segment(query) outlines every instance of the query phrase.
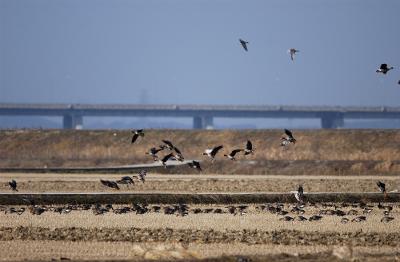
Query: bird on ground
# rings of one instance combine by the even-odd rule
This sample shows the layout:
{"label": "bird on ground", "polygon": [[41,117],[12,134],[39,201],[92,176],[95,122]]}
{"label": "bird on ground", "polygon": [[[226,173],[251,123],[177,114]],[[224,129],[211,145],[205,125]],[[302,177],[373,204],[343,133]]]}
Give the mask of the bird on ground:
{"label": "bird on ground", "polygon": [[380,192],[384,194],[384,198],[386,199],[387,195],[386,186],[383,182],[379,181],[377,183],[378,189],[379,187]]}
{"label": "bird on ground", "polygon": [[298,189],[294,194],[294,195],[296,199],[299,203],[302,203],[304,199],[304,193],[302,185],[301,184],[298,188]]}
{"label": "bird on ground", "polygon": [[174,157],[174,154],[172,153],[169,154],[164,156],[160,161],[165,168],[167,168],[166,162],[170,159]]}
{"label": "bird on ground", "polygon": [[132,144],[136,141],[139,136],[144,137],[144,134],[143,129],[138,129],[140,130],[134,130],[130,131],[134,134],[133,135],[131,142]]}
{"label": "bird on ground", "polygon": [[232,150],[231,153],[227,154],[224,154],[224,156],[231,160],[234,160],[232,161],[236,160],[235,156],[238,152],[245,151],[242,149],[234,149],[236,150]]}
{"label": "bird on ground", "polygon": [[284,131],[286,135],[286,137],[282,137],[281,140],[281,146],[287,146],[292,143],[295,144],[297,140],[293,137],[293,135],[291,131],[287,129],[284,129]]}
{"label": "bird on ground", "polygon": [[104,180],[100,179],[100,182],[105,186],[119,190],[120,189],[117,183],[113,181]]}
{"label": "bird on ground", "polygon": [[376,70],[377,73],[380,73],[387,74],[388,71],[393,69],[393,67],[388,67],[388,65],[386,64],[381,64],[379,69]]}
{"label": "bird on ground", "polygon": [[248,52],[247,44],[248,44],[250,43],[244,40],[240,39],[239,40],[239,41],[246,52],[247,50]]}
{"label": "bird on ground", "polygon": [[134,182],[132,178],[128,176],[125,176],[120,179],[121,180],[116,181],[116,183],[121,184],[128,184],[126,185],[130,184],[134,184]]}
{"label": "bird on ground", "polygon": [[147,174],[147,171],[145,170],[141,170],[138,175],[138,179],[143,183],[145,182],[145,178]]}
{"label": "bird on ground", "polygon": [[192,168],[196,169],[201,172],[202,170],[200,164],[200,162],[193,160],[191,161],[193,162],[189,162],[188,165]]}
{"label": "bird on ground", "polygon": [[9,182],[8,183],[10,187],[13,191],[18,191],[17,188],[17,183],[14,179]]}
{"label": "bird on ground", "polygon": [[224,147],[222,145],[218,145],[220,146],[217,146],[211,149],[206,149],[203,154],[203,155],[207,155],[211,160],[213,162],[214,162],[216,154]]}
{"label": "bird on ground", "polygon": [[253,154],[254,152],[252,144],[250,140],[247,140],[246,146],[244,150],[244,155]]}
{"label": "bird on ground", "polygon": [[294,61],[294,55],[298,52],[299,52],[301,51],[294,48],[290,48],[288,51],[288,52],[290,55],[292,61]]}
{"label": "bird on ground", "polygon": [[154,161],[157,161],[158,159],[157,153],[165,149],[166,148],[157,148],[153,147],[151,148],[150,148],[148,152],[144,153],[151,156],[152,156]]}

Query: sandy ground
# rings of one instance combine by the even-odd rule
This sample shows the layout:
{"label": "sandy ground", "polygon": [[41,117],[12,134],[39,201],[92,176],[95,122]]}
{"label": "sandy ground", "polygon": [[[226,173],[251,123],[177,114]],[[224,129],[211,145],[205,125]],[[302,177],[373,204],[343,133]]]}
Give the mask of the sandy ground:
{"label": "sandy ground", "polygon": [[[133,185],[121,185],[120,191],[125,192],[186,192],[190,193],[201,192],[288,192],[294,190],[301,184],[306,192],[376,192],[377,188],[376,184],[377,180],[385,181],[388,191],[399,191],[400,187],[400,177],[396,176],[294,176],[238,175],[170,175],[149,173],[145,183],[138,182]],[[19,192],[102,192],[113,191],[112,189],[105,187],[99,182],[99,178],[110,180],[116,180],[120,179],[122,175],[109,174],[45,174],[23,173],[0,173],[0,192],[10,192],[7,182],[14,178],[17,182]]]}
{"label": "sandy ground", "polygon": [[[32,215],[25,205],[26,211],[20,215],[8,213],[10,206],[0,206],[0,239],[1,261],[44,260],[60,260],[66,258],[77,260],[162,260],[218,258],[222,261],[239,261],[238,257],[247,257],[254,261],[289,261],[293,260],[308,261],[335,261],[342,258],[370,261],[393,261],[400,258],[400,203],[384,203],[393,208],[389,215],[395,219],[387,223],[381,222],[384,215],[384,209],[378,207],[378,203],[370,203],[372,211],[365,214],[360,206],[334,206],[327,204],[307,205],[302,215],[307,218],[318,214],[323,210],[342,210],[350,222],[342,223],[342,216],[323,214],[321,221],[296,221],[299,215],[292,210],[294,204],[284,204],[284,209],[295,221],[282,221],[283,215],[274,214],[263,209],[261,204],[249,204],[244,213],[230,214],[228,205],[189,205],[189,214],[185,216],[164,214],[163,208],[171,205],[161,205],[161,213],[152,211],[142,215],[131,211],[126,214],[115,214],[111,211],[102,215],[95,215],[92,210],[73,210],[67,214],[60,214],[54,211],[55,206],[48,206],[46,211],[41,215]],[[390,191],[400,189],[400,178],[393,176],[294,176],[236,175],[170,175],[149,173],[145,183],[137,183],[133,186],[121,185],[121,191],[146,192],[162,191],[171,192],[286,192],[294,190],[300,184],[304,185],[305,192],[377,192],[376,181],[383,180]],[[22,174],[0,173],[0,192],[11,192],[6,183],[11,179],[15,179],[18,183],[19,192],[114,192],[100,184],[99,179],[118,180],[122,175],[110,174]],[[357,216],[366,216],[366,222],[351,222]],[[112,205],[115,210],[122,207],[132,207],[129,205]],[[195,209],[200,209],[202,213],[196,214]],[[346,214],[351,210],[357,214]],[[215,213],[219,208],[222,213]],[[148,205],[150,209],[156,205]]]}
{"label": "sandy ground", "polygon": [[[26,212],[20,215],[0,212],[0,249],[3,251],[0,260],[6,261],[11,259],[19,261],[27,259],[45,260],[67,258],[79,260],[96,259],[104,260],[113,259],[129,259],[134,260],[149,259],[158,260],[210,258],[228,256],[247,256],[260,259],[266,256],[288,254],[293,258],[303,255],[329,254],[327,261],[334,261],[337,257],[371,259],[375,258],[393,260],[399,255],[400,241],[400,208],[398,204],[385,204],[394,207],[389,215],[395,219],[388,223],[382,223],[383,209],[379,209],[376,204],[371,204],[372,211],[365,215],[362,208],[352,206],[335,208],[347,212],[354,209],[358,215],[346,215],[350,220],[347,224],[340,223],[343,217],[335,215],[324,215],[320,221],[281,221],[283,216],[260,210],[261,205],[249,205],[244,214],[229,214],[226,206],[208,205],[190,205],[189,215],[182,216],[151,212],[142,215],[131,212],[127,214],[115,214],[111,212],[101,215],[96,215],[90,210],[74,210],[67,214],[60,214],[49,210],[39,216]],[[306,206],[304,216],[308,218],[322,210],[335,210],[334,206]],[[221,208],[223,214],[209,213],[193,214],[196,208],[203,210]],[[289,211],[288,215],[296,218],[298,215],[291,211],[292,205],[285,204],[283,209]],[[361,214],[367,217],[365,222],[351,222],[351,220]],[[114,205],[114,209],[124,207]]]}

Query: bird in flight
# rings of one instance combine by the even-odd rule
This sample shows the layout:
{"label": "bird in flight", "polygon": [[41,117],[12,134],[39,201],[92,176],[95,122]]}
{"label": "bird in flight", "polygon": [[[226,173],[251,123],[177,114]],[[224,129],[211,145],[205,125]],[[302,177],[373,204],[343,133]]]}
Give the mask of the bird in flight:
{"label": "bird in flight", "polygon": [[219,153],[217,152],[223,148],[223,146],[221,145],[215,147],[210,149],[206,149],[203,154],[203,155],[207,155],[210,159],[211,157],[211,161],[214,162],[216,154]]}
{"label": "bird in flight", "polygon": [[236,160],[235,157],[235,156],[238,152],[245,151],[242,149],[234,149],[236,150],[232,150],[231,153],[227,154],[224,154],[224,156],[231,160]]}
{"label": "bird in flight", "polygon": [[295,144],[297,140],[293,137],[293,135],[291,131],[287,129],[284,129],[284,131],[286,135],[286,137],[282,137],[281,140],[281,146],[287,146],[291,143]]}
{"label": "bird in flight", "polygon": [[254,152],[254,150],[252,144],[250,140],[247,140],[246,146],[244,150],[244,155],[253,154]]}
{"label": "bird in flight", "polygon": [[117,183],[113,181],[104,180],[100,179],[100,182],[105,186],[119,190],[120,189]]}
{"label": "bird in flight", "polygon": [[294,57],[297,52],[299,52],[301,51],[294,48],[290,48],[288,51],[288,52],[290,55],[292,61],[294,61]]}
{"label": "bird in flight", "polygon": [[188,165],[192,168],[199,170],[201,172],[202,170],[200,164],[200,162],[193,160],[193,161],[188,163]]}
{"label": "bird in flight", "polygon": [[163,157],[160,161],[165,168],[167,168],[166,163],[169,159],[174,157],[174,154],[172,153],[169,154]]}
{"label": "bird in flight", "polygon": [[157,161],[158,159],[157,153],[160,151],[164,150],[164,148],[158,148],[152,147],[154,148],[150,148],[148,152],[145,152],[145,154],[152,156],[154,161]]}
{"label": "bird in flight", "polygon": [[246,52],[247,50],[248,52],[247,44],[248,44],[250,43],[244,40],[240,39],[239,40],[239,41]]}
{"label": "bird in flight", "polygon": [[136,141],[139,136],[143,137],[144,135],[143,129],[138,129],[140,130],[134,130],[130,131],[134,134],[133,135],[131,142],[132,144]]}
{"label": "bird in flight", "polygon": [[390,70],[394,68],[392,67],[388,67],[388,65],[386,64],[381,64],[379,69],[376,70],[377,73],[381,73],[385,74]]}
{"label": "bird in flight", "polygon": [[130,184],[134,184],[134,182],[132,178],[128,176],[125,176],[120,179],[121,180],[116,181],[116,183],[121,184],[128,184],[126,185]]}

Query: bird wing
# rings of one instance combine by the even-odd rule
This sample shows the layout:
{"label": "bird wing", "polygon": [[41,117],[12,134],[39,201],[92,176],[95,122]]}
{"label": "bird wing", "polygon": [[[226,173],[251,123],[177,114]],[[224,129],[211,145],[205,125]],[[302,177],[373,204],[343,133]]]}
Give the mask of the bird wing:
{"label": "bird wing", "polygon": [[134,143],[137,139],[139,135],[135,133],[132,138],[131,144],[132,143]]}
{"label": "bird wing", "polygon": [[171,153],[167,155],[162,158],[162,162],[165,162],[173,156],[173,153]]}
{"label": "bird wing", "polygon": [[108,186],[110,186],[110,181],[106,180],[104,180],[100,179],[100,181],[103,185]]}
{"label": "bird wing", "polygon": [[216,147],[211,150],[210,154],[212,155],[216,155],[220,149],[224,148],[222,147],[224,146],[220,145]]}
{"label": "bird wing", "polygon": [[176,147],[174,146],[173,148],[175,151],[177,153],[181,155],[182,155],[181,151]]}
{"label": "bird wing", "polygon": [[173,144],[169,141],[167,140],[162,140],[162,142],[169,146],[169,147],[174,148]]}
{"label": "bird wing", "polygon": [[292,138],[293,136],[291,131],[287,129],[284,130],[284,131],[286,135]]}
{"label": "bird wing", "polygon": [[252,144],[250,140],[248,140],[246,144],[246,149],[248,150],[252,150]]}
{"label": "bird wing", "polygon": [[381,64],[380,69],[384,69],[383,70],[387,69],[387,64]]}
{"label": "bird wing", "polygon": [[231,156],[233,156],[237,153],[243,151],[243,149],[236,149],[231,152]]}

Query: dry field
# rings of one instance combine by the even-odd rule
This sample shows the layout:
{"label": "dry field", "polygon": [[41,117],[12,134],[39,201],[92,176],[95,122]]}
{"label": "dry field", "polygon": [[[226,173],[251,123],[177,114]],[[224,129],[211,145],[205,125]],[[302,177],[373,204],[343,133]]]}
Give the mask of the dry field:
{"label": "dry field", "polygon": [[[90,210],[74,210],[67,214],[54,212],[51,207],[40,216],[31,214],[27,211],[20,215],[0,212],[0,248],[4,251],[1,260],[14,259],[18,260],[31,259],[45,260],[67,258],[75,260],[96,259],[104,260],[111,259],[128,259],[132,260],[153,259],[199,259],[229,257],[249,257],[255,260],[267,257],[278,258],[283,254],[293,259],[305,256],[317,258],[322,253],[330,262],[340,258],[372,259],[379,257],[394,259],[399,256],[400,240],[400,208],[398,204],[385,203],[392,208],[389,215],[395,219],[386,223],[381,221],[386,209],[378,208],[376,203],[366,207],[373,209],[368,213],[364,212],[365,208],[357,205],[344,207],[329,205],[305,206],[303,216],[309,218],[322,212],[340,210],[347,214],[343,216],[323,214],[320,221],[297,221],[299,214],[292,210],[294,205],[285,204],[283,208],[288,214],[275,214],[260,205],[250,205],[241,212],[230,214],[229,207],[222,205],[190,205],[188,215],[166,214],[162,211],[166,205],[162,206],[160,212],[152,212],[154,204],[146,207],[151,210],[143,215],[131,211],[126,214],[114,214],[112,210],[102,215],[96,215]],[[361,215],[366,216],[366,221],[356,222],[351,220]],[[292,216],[295,221],[282,221],[283,216]],[[113,205],[114,210],[129,206],[121,206]],[[346,223],[341,222],[344,217],[350,220]],[[20,252],[14,251],[18,245]],[[201,210],[200,214],[194,211]]]}
{"label": "dry field", "polygon": [[[283,203],[283,211],[278,214],[270,210],[278,204],[250,204],[241,211],[238,202],[233,213],[228,205],[189,204],[188,214],[165,214],[163,209],[174,205],[159,204],[161,210],[157,212],[157,202],[145,207],[147,211],[140,215],[133,205],[116,205],[99,215],[94,207],[48,206],[43,214],[36,215],[28,211],[33,207],[24,206],[12,206],[18,210],[24,207],[24,212],[19,215],[11,210],[11,206],[0,206],[0,261],[38,260],[43,261],[72,259],[78,261],[87,260],[108,261],[112,260],[155,261],[185,260],[226,261],[389,261],[400,260],[400,203],[382,203],[385,207],[377,203],[347,205],[326,203],[308,204],[304,207],[304,212],[293,209],[293,204]],[[400,188],[400,130],[315,130],[311,131],[293,130],[299,143],[284,150],[279,145],[282,130],[228,131],[149,130],[134,146],[130,144],[131,133],[125,131],[2,130],[0,134],[0,168],[25,167],[102,167],[146,163],[153,161],[143,153],[151,147],[159,145],[162,139],[171,140],[179,147],[187,159],[201,159],[204,171],[200,173],[186,166],[173,168],[149,170],[146,182],[128,186],[122,185],[119,192],[215,193],[290,192],[303,184],[305,192],[377,192],[376,181],[381,180],[386,183],[388,191],[398,192]],[[99,179],[118,180],[123,174],[55,173],[8,173],[0,171],[0,193],[11,193],[7,183],[11,178],[17,180],[19,193],[72,192],[116,192],[101,185]],[[236,162],[226,160],[219,156],[213,165],[200,154],[205,148],[223,144],[226,151],[243,146],[248,138],[252,141],[256,149],[255,154],[250,156],[239,156]],[[299,221],[301,215],[308,219],[317,214],[323,215],[320,221]],[[128,208],[126,214],[117,214],[122,207]],[[357,223],[355,219],[360,216],[365,216],[366,220]],[[393,217],[389,222],[382,222],[383,217]],[[285,216],[293,217],[293,221],[283,221]],[[343,218],[350,219],[346,224]]]}
{"label": "dry field", "polygon": [[304,176],[291,177],[289,176],[245,175],[204,175],[200,174],[192,175],[177,175],[155,174],[149,172],[145,183],[138,182],[133,185],[121,185],[119,191],[103,186],[99,181],[101,179],[116,180],[120,179],[122,175],[116,174],[55,174],[47,173],[43,174],[27,173],[0,173],[0,192],[11,192],[6,182],[12,179],[18,180],[18,189],[20,193],[25,193],[36,192],[40,193],[49,192],[151,192],[186,193],[212,192],[289,192],[297,189],[298,185],[303,185],[305,192],[378,192],[376,181],[379,180],[385,181],[388,191],[400,192],[400,177],[396,176]]}
{"label": "dry field", "polygon": [[[55,130],[0,130],[0,168],[13,167],[87,167],[114,166],[143,163],[151,163],[152,159],[144,154],[148,149],[161,143],[161,139],[167,139],[173,142],[183,153],[187,159],[204,159],[202,153],[205,148],[223,144],[225,152],[239,147],[244,147],[246,140],[250,139],[253,143],[255,148],[255,154],[247,157],[239,156],[237,162],[233,163],[218,156],[220,160],[213,164],[208,161],[203,163],[204,174],[244,174],[293,175],[387,175],[400,174],[400,153],[398,146],[400,142],[400,130],[294,130],[298,143],[286,150],[279,146],[282,130],[252,130],[244,131],[222,130],[218,131],[168,130],[147,130],[144,138],[137,141],[133,146],[130,142],[131,136],[130,131],[93,131],[83,130],[79,131]],[[189,168],[175,168],[157,171],[165,173],[197,173]]]}

